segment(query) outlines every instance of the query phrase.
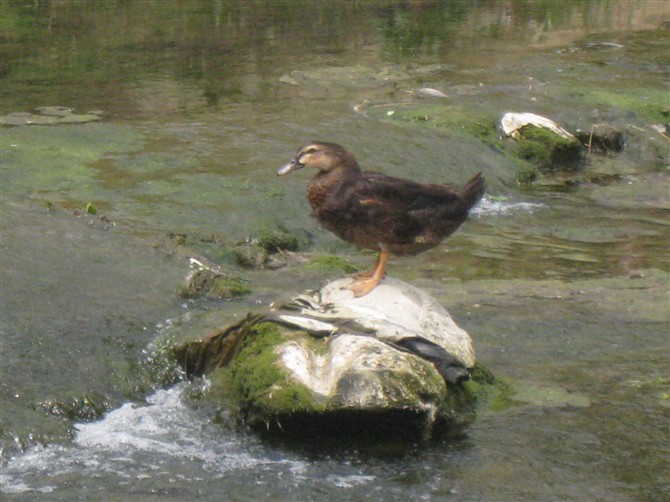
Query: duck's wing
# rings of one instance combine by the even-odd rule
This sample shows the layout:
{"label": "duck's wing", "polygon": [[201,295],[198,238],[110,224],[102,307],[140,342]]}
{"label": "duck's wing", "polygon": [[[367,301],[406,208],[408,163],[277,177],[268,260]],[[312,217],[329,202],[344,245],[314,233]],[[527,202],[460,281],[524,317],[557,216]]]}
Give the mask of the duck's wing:
{"label": "duck's wing", "polygon": [[341,236],[348,226],[368,231],[370,240],[383,238],[399,244],[410,244],[429,227],[436,228],[448,213],[460,213],[461,202],[459,195],[446,185],[423,184],[408,180],[390,177],[382,174],[366,172],[357,177],[345,181],[331,193],[319,210],[319,218],[331,222],[331,228],[337,226],[339,231],[333,228]]}
{"label": "duck's wing", "polygon": [[389,207],[395,212],[406,214],[415,217],[421,217],[433,212],[442,212],[451,207],[457,208],[461,200],[458,193],[448,185],[426,184],[404,179],[391,177],[378,173],[363,173],[361,177],[348,189],[346,195],[356,198],[363,206],[372,207]]}

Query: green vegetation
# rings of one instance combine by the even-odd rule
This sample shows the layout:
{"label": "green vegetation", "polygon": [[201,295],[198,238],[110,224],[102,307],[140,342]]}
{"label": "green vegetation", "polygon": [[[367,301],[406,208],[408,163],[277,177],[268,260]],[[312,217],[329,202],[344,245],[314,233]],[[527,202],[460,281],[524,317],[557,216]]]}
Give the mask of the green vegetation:
{"label": "green vegetation", "polygon": [[428,105],[404,104],[370,109],[369,113],[381,119],[419,124],[428,127],[443,128],[455,131],[460,131],[476,138],[485,143],[500,148],[501,143],[496,130],[496,120],[484,114],[453,105],[436,104]]}
{"label": "green vegetation", "polygon": [[212,394],[241,407],[241,413],[248,425],[253,426],[266,424],[273,418],[277,418],[290,413],[309,411],[313,412],[324,411],[315,405],[315,398],[309,390],[300,384],[288,381],[284,375],[276,365],[277,357],[273,348],[286,341],[286,336],[291,336],[290,332],[284,331],[274,323],[264,322],[256,325],[250,330],[238,355],[229,366],[217,369],[210,377],[213,383]]}
{"label": "green vegetation", "polygon": [[247,295],[247,294],[251,293],[251,289],[247,287],[242,279],[236,278],[217,277],[214,281],[210,290],[210,294],[221,299],[232,299]]}
{"label": "green vegetation", "polygon": [[548,130],[537,127],[524,127],[521,131],[521,138],[517,142],[513,150],[520,159],[528,161],[542,169],[551,170],[568,167],[573,168],[578,167],[583,159],[585,152],[584,148],[577,140],[564,138]]}
{"label": "green vegetation", "polygon": [[40,403],[39,407],[47,413],[47,414],[72,421],[91,421],[99,419],[107,412],[110,407],[104,396],[97,394],[87,394],[80,396],[74,396],[69,399],[51,400]]}
{"label": "green vegetation", "polygon": [[298,237],[291,232],[283,225],[280,224],[273,228],[263,228],[258,231],[256,235],[252,237],[251,241],[259,246],[269,254],[272,254],[283,251],[297,251],[300,246]]}
{"label": "green vegetation", "polygon": [[540,172],[537,166],[528,162],[520,162],[516,177],[518,182],[523,185],[531,184],[537,180],[540,174]]}
{"label": "green vegetation", "polygon": [[617,108],[623,111],[632,112],[651,124],[665,124],[670,120],[670,105],[667,89],[635,88],[625,89],[609,89],[598,87],[592,88],[583,88],[576,91],[574,89],[570,92],[577,92],[582,100],[598,107]]}
{"label": "green vegetation", "polygon": [[230,278],[206,269],[196,271],[190,278],[187,285],[179,289],[178,294],[179,298],[190,298],[205,297],[222,299],[227,300],[235,299],[250,293],[251,291],[242,279],[238,278]]}
{"label": "green vegetation", "polygon": [[360,269],[347,260],[338,256],[326,255],[328,256],[318,256],[311,259],[304,267],[310,270],[341,272],[348,274],[355,273]]}
{"label": "green vegetation", "polygon": [[564,138],[550,131],[536,127],[527,127],[522,129],[521,139],[517,141],[508,140],[504,141],[500,138],[495,119],[483,113],[453,105],[437,104],[408,104],[373,107],[366,111],[381,120],[386,120],[416,124],[423,127],[442,128],[472,137],[510,157],[518,167],[516,177],[519,184],[530,184],[537,180],[540,175],[540,170],[572,169],[581,165],[586,151],[579,141]]}
{"label": "green vegetation", "polygon": [[473,414],[480,414],[487,411],[495,412],[503,410],[512,405],[509,399],[511,389],[507,383],[495,377],[479,360],[471,371],[471,379],[460,386],[450,389],[449,400],[450,406],[455,409],[463,410],[462,413],[466,415],[468,410]]}

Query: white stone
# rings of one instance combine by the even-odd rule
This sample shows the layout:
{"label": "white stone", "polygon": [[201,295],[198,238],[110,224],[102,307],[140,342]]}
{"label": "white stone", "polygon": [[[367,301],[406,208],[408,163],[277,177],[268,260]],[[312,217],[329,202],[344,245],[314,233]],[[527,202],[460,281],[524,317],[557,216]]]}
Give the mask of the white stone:
{"label": "white stone", "polygon": [[470,368],[474,365],[475,355],[469,335],[456,325],[445,309],[426,293],[400,280],[386,279],[368,295],[356,299],[346,287],[352,280],[348,278],[335,281],[327,285],[319,292],[294,304],[304,306],[296,313],[277,315],[282,322],[304,329],[316,326],[321,334],[332,327],[331,335],[318,338],[299,336],[290,339],[275,348],[279,363],[289,379],[310,389],[316,400],[326,404],[331,409],[414,409],[433,417],[439,404],[445,397],[447,387],[432,363],[414,354],[396,348],[391,344],[403,338],[422,337],[440,346]]}
{"label": "white stone", "polygon": [[423,291],[411,285],[396,279],[387,278],[369,294],[357,298],[345,287],[353,281],[350,277],[329,283],[318,293],[309,299],[321,309],[307,308],[301,310],[301,314],[311,317],[317,317],[323,321],[346,320],[353,320],[362,326],[375,331],[378,338],[394,341],[400,338],[416,336],[425,338],[435,343],[457,358],[469,369],[475,362],[475,354],[471,338],[464,330],[457,326],[447,311],[433,298]]}

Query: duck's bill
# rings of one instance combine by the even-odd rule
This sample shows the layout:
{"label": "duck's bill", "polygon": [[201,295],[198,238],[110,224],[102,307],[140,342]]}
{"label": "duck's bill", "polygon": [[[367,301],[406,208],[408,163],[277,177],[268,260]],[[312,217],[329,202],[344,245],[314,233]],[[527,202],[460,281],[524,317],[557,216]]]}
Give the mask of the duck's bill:
{"label": "duck's bill", "polygon": [[278,169],[277,174],[278,176],[285,175],[291,172],[305,167],[304,165],[299,162],[297,158],[293,158],[290,162]]}

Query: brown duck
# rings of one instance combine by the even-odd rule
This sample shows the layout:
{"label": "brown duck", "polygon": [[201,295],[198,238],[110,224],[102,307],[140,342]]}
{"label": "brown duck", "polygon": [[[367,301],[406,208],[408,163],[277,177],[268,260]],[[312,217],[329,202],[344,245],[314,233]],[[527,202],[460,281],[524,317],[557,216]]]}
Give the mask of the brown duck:
{"label": "brown duck", "polygon": [[481,172],[474,176],[459,192],[448,185],[426,184],[392,177],[379,173],[362,171],[353,155],[338,144],[326,142],[314,142],[301,148],[292,160],[278,170],[277,175],[283,175],[306,166],[319,170],[310,182],[307,191],[307,198],[313,210],[312,216],[324,227],[346,241],[363,248],[379,251],[375,264],[370,271],[356,275],[353,283],[347,287],[358,297],[368,294],[379,284],[386,274],[386,266],[390,253],[401,255],[415,255],[435,246],[452,233],[465,221],[470,210],[482,197],[485,191],[485,182]]}

